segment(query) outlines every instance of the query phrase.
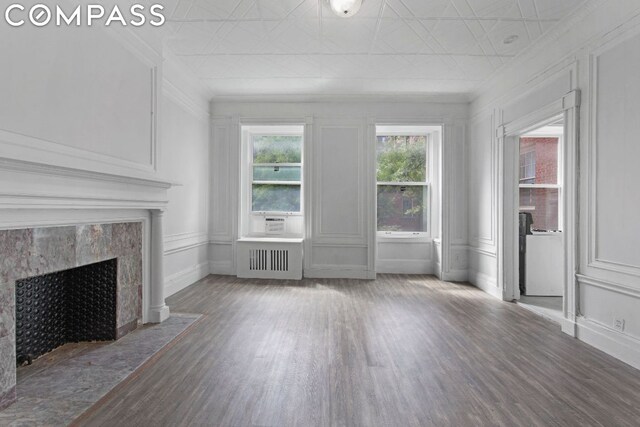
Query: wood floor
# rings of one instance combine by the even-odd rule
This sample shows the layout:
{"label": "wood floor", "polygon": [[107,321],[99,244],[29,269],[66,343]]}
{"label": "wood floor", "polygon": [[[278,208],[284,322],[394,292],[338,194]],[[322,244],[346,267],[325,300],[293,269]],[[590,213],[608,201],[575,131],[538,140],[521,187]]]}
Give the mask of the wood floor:
{"label": "wood floor", "polygon": [[381,275],[377,281],[337,280],[306,280],[299,282],[255,281],[213,275],[168,299],[172,312],[204,313],[205,317],[186,335],[105,401],[98,404],[82,419],[81,425],[128,426],[488,426],[640,426],[640,372],[581,342],[561,333],[558,326],[516,305],[496,300],[470,286],[441,282],[430,276]]}

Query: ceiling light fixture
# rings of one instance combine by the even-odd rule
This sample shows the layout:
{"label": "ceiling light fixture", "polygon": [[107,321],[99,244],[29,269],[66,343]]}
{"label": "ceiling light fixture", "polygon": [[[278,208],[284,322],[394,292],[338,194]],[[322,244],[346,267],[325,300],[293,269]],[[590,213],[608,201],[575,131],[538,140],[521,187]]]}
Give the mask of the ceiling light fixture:
{"label": "ceiling light fixture", "polygon": [[360,10],[363,0],[328,0],[328,1],[333,12],[337,15],[341,17],[346,18],[350,17],[356,14]]}

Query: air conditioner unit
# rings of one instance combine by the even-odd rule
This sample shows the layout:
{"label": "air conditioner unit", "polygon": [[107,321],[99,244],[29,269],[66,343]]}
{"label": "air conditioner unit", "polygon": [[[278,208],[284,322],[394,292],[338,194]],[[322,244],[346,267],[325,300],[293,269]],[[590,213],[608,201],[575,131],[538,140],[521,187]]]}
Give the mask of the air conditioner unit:
{"label": "air conditioner unit", "polygon": [[292,239],[264,238],[256,239],[245,238],[238,240],[236,248],[237,254],[237,277],[244,278],[283,279],[302,280],[303,239]]}
{"label": "air conditioner unit", "polygon": [[265,233],[269,235],[281,235],[285,233],[286,225],[286,217],[265,217]]}

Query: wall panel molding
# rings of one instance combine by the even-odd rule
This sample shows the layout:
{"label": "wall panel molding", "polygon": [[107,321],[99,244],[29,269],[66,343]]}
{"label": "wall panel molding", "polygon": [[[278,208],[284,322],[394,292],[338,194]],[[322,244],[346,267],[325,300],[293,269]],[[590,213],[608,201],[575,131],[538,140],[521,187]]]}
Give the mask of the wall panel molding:
{"label": "wall panel molding", "polygon": [[202,231],[200,232],[191,232],[165,236],[165,255],[169,255],[191,249],[197,247],[207,245],[210,243],[207,231]]}
{"label": "wall panel molding", "polygon": [[[157,170],[157,156],[158,144],[157,140],[158,86],[159,70],[157,64],[161,63],[161,57],[150,51],[148,47],[142,47],[143,42],[133,35],[126,32],[120,35],[112,34],[113,37],[107,37],[138,60],[143,69],[147,68],[147,82],[139,82],[140,86],[146,84],[150,88],[149,97],[146,103],[148,107],[148,115],[144,121],[148,120],[149,138],[146,142],[146,161],[142,162],[128,160],[123,153],[119,156],[94,151],[71,145],[68,141],[55,140],[39,136],[29,135],[5,128],[0,128],[0,152],[3,158],[46,164],[62,167],[80,168],[93,171],[116,174],[155,174]],[[136,139],[136,143],[142,143]]]}
{"label": "wall panel molding", "polygon": [[[363,220],[365,197],[363,190],[364,178],[364,135],[366,134],[362,120],[349,120],[341,122],[319,120],[315,123],[316,133],[313,146],[312,185],[311,194],[314,210],[314,220],[313,243],[366,243],[367,237],[365,227],[367,223]],[[326,172],[324,168],[337,159],[328,152],[324,152],[324,133],[328,130],[354,131],[355,137],[353,141],[355,151],[355,158],[351,164],[355,171],[354,191],[348,196],[353,198],[355,209],[352,213],[357,227],[349,231],[339,231],[335,228],[335,224],[329,224],[323,209],[335,209],[325,202],[325,197],[322,178]],[[345,220],[349,217],[345,216]]]}
{"label": "wall panel molding", "polygon": [[150,174],[154,173],[156,169],[155,158],[156,144],[156,138],[152,137],[149,143],[149,162],[145,164],[138,163],[107,155],[77,148],[53,141],[21,134],[5,129],[0,129],[0,150],[3,159],[34,163],[69,169],[76,168],[78,164],[82,164],[84,170],[116,175],[121,174],[143,173]]}
{"label": "wall panel molding", "polygon": [[595,287],[620,294],[640,299],[640,288],[637,288],[594,277],[578,274],[577,279],[580,286],[591,286]]}
{"label": "wall panel molding", "polygon": [[234,221],[232,217],[235,211],[232,206],[235,202],[232,192],[232,184],[237,179],[233,174],[236,161],[233,157],[233,152],[230,139],[232,131],[230,119],[212,120],[211,163],[211,190],[210,231],[210,240],[231,241],[234,237],[233,227]]}
{"label": "wall panel molding", "polygon": [[[490,221],[488,234],[484,235],[480,234],[481,232],[479,225],[477,229],[469,227],[469,232],[475,231],[477,235],[470,235],[470,242],[477,246],[484,245],[492,247],[496,245],[497,211],[497,173],[497,141],[495,136],[496,120],[496,112],[494,111],[488,116],[490,124],[488,128],[488,134],[481,136],[489,141],[490,150],[489,154],[490,164],[490,193]],[[469,126],[472,129],[479,125],[483,120],[487,120],[487,116],[483,117],[478,117],[471,121]],[[469,141],[469,144],[477,144],[477,142]],[[474,159],[469,159],[470,163]],[[471,131],[468,135],[472,135]]]}
{"label": "wall panel molding", "polygon": [[486,256],[493,257],[493,258],[497,257],[497,255],[496,248],[487,249],[480,247],[472,246],[468,246],[468,250],[472,252]]}
{"label": "wall panel molding", "polygon": [[599,65],[600,57],[633,38],[640,36],[640,29],[624,27],[615,32],[595,46],[589,51],[589,92],[590,96],[589,109],[589,126],[587,138],[587,201],[586,223],[587,229],[586,247],[587,255],[587,267],[616,274],[640,277],[640,264],[633,264],[606,259],[600,254],[598,238],[600,231],[598,220],[598,207],[599,199],[598,188],[599,180],[603,174],[597,151],[602,143],[598,138],[600,116],[598,94],[601,84],[600,80]]}

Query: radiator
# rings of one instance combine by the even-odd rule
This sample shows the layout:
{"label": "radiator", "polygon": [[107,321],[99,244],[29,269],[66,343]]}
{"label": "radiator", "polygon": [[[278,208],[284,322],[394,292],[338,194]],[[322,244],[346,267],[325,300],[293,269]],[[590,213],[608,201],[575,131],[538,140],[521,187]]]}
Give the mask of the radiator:
{"label": "radiator", "polygon": [[236,248],[237,252],[237,277],[244,278],[285,279],[301,280],[302,276],[302,271],[303,249],[302,239],[245,239],[238,240]]}

